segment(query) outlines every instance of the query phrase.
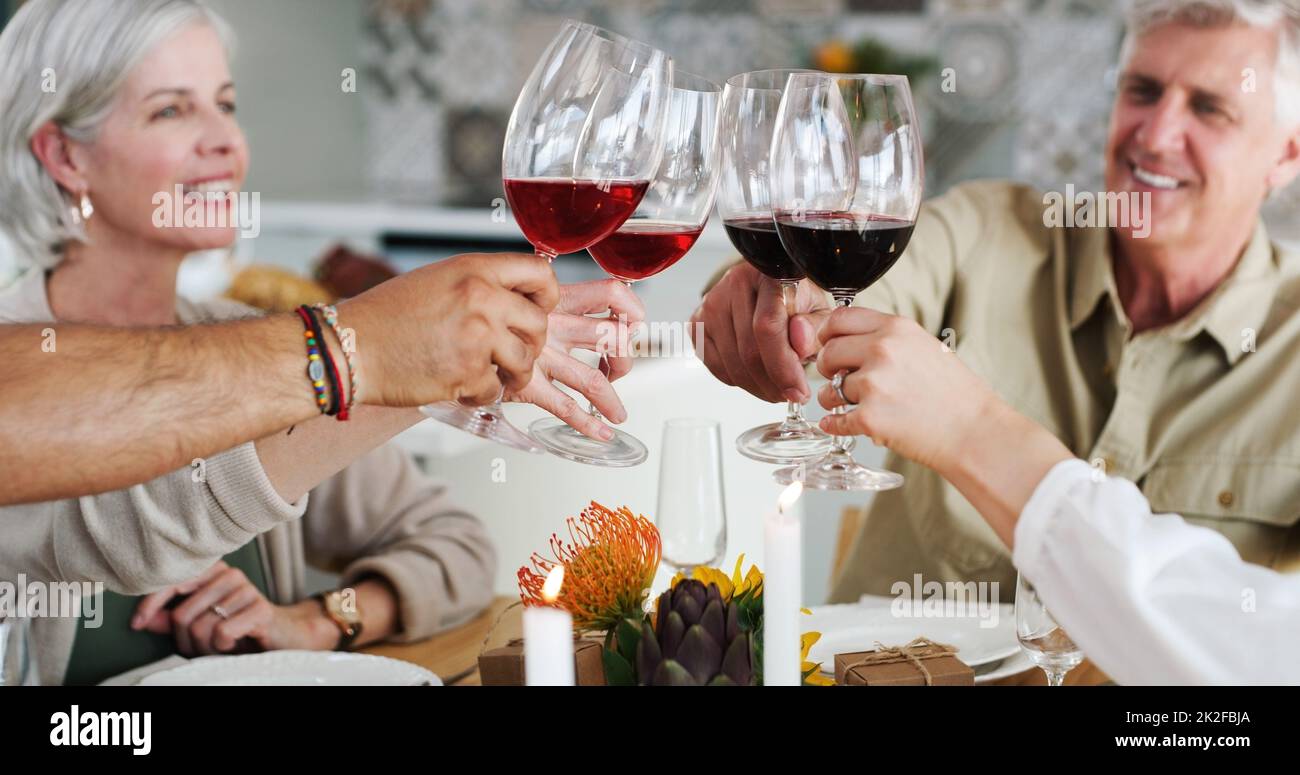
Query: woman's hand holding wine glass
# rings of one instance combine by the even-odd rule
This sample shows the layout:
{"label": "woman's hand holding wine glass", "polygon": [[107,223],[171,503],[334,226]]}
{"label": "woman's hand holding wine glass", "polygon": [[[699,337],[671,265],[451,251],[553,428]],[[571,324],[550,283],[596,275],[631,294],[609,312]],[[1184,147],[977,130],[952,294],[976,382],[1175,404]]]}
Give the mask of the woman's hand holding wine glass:
{"label": "woman's hand holding wine glass", "polygon": [[[533,403],[590,438],[605,442],[612,439],[614,431],[602,421],[602,416],[620,424],[627,418],[627,412],[611,383],[631,370],[631,336],[645,319],[644,306],[625,284],[614,280],[599,280],[560,286],[560,303],[549,317],[546,345],[536,360],[532,379],[522,390],[506,392],[505,401]],[[607,354],[608,375],[570,354],[575,348]],[[558,382],[571,388],[587,398],[600,411],[601,416],[594,415],[552,382]],[[587,315],[607,312],[609,318],[594,318]]]}

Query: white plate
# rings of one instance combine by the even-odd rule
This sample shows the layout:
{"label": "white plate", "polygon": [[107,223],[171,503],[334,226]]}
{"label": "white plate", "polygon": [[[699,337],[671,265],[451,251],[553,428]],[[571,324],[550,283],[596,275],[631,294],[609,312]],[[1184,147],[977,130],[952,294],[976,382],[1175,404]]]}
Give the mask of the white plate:
{"label": "white plate", "polygon": [[983,674],[976,674],[974,681],[977,685],[989,683],[1028,671],[1038,669],[1025,653],[1021,650],[1001,662],[988,672]]}
{"label": "white plate", "polygon": [[200,657],[183,665],[146,676],[136,685],[149,686],[212,686],[309,685],[332,686],[385,685],[442,685],[440,679],[428,670],[407,662],[379,656],[353,653],[286,650],[244,655]]}
{"label": "white plate", "polygon": [[983,619],[975,616],[921,617],[895,616],[891,606],[893,598],[865,596],[859,603],[812,607],[812,615],[801,618],[800,631],[817,631],[823,635],[810,651],[809,660],[822,663],[822,671],[833,675],[835,654],[873,650],[877,641],[888,646],[904,645],[919,636],[959,648],[957,657],[972,668],[1007,659],[1021,651],[1015,633],[1014,605],[997,606],[996,624],[986,627],[993,618]]}

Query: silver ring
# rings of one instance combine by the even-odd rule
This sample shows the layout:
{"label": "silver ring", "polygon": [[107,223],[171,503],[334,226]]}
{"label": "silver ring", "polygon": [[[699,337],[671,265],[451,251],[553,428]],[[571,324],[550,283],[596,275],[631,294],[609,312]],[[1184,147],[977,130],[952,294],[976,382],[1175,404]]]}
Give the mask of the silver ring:
{"label": "silver ring", "polygon": [[857,406],[848,399],[843,390],[843,383],[847,372],[837,372],[833,378],[831,383],[833,388],[846,407],[846,409]]}
{"label": "silver ring", "polygon": [[230,613],[225,608],[218,604],[210,606],[210,610],[224,620],[228,620],[230,617]]}

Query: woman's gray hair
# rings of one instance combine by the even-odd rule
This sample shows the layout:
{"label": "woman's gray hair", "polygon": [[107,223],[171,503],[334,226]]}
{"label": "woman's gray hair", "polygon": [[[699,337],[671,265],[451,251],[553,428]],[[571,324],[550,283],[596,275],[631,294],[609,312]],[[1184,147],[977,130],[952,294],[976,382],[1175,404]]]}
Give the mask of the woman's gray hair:
{"label": "woman's gray hair", "polygon": [[29,146],[40,127],[53,120],[72,141],[91,143],[114,106],[119,91],[136,65],[160,42],[194,22],[208,23],[215,29],[230,53],[234,38],[227,24],[200,0],[28,0],[0,34],[0,226],[15,244],[20,260],[49,268],[61,261],[63,247],[71,240],[85,241],[84,230],[71,214],[75,203],[48,174]]}
{"label": "woman's gray hair", "polygon": [[1130,0],[1127,15],[1127,32],[1122,49],[1121,64],[1127,64],[1137,38],[1154,28],[1169,23],[1177,23],[1206,28],[1222,27],[1240,23],[1258,27],[1279,29],[1279,42],[1277,60],[1275,64],[1275,94],[1277,119],[1284,126],[1290,128],[1300,125],[1300,4],[1295,0]]}

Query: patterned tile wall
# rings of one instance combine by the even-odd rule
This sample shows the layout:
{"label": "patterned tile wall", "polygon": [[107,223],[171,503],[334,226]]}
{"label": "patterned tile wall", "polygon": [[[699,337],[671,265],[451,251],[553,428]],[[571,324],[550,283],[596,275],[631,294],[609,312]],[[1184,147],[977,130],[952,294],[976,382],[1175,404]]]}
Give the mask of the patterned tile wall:
{"label": "patterned tile wall", "polygon": [[520,85],[561,21],[571,16],[600,24],[671,50],[682,68],[719,80],[749,69],[810,64],[813,48],[832,38],[852,43],[870,35],[903,52],[933,56],[939,67],[953,67],[959,79],[956,93],[942,92],[939,72],[914,86],[926,131],[932,192],[968,177],[1003,175],[1058,189],[1068,183],[1094,190],[1100,183],[1100,158],[1111,91],[1109,81],[1122,27],[1113,0],[370,0],[360,75],[367,108],[368,186],[379,199],[417,204],[484,204],[500,194],[500,149],[505,122]]}

